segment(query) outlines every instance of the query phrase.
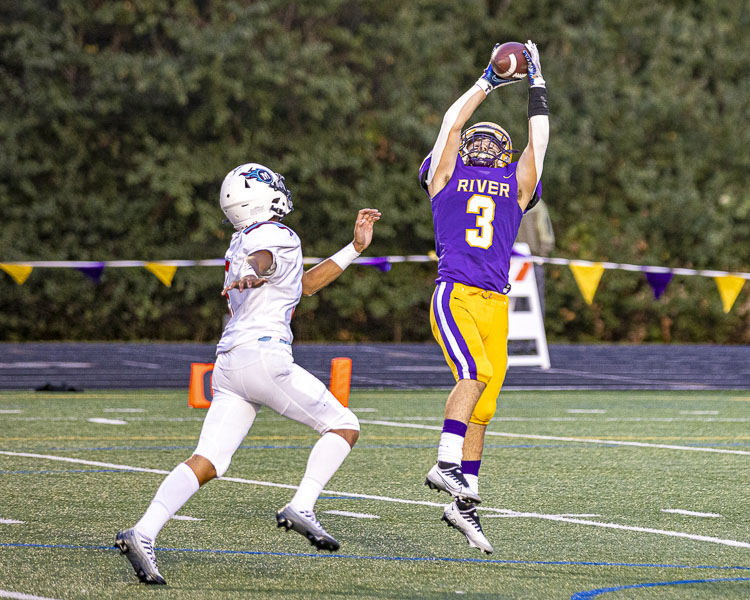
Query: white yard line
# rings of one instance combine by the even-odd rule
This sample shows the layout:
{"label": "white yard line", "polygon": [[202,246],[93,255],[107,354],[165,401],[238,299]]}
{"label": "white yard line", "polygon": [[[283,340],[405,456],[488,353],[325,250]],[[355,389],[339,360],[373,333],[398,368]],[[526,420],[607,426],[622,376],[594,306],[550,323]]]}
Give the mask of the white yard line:
{"label": "white yard line", "polygon": [[93,423],[99,424],[120,425],[128,425],[127,421],[116,419],[102,418],[97,417],[93,418],[88,418],[87,421]]}
{"label": "white yard line", "polygon": [[716,513],[708,513],[698,512],[681,509],[662,509],[661,512],[669,513],[678,514],[689,516],[701,517],[708,518],[721,518],[723,515]]}
{"label": "white yard line", "polygon": [[605,523],[581,519],[564,517],[555,515],[547,515],[532,513],[522,513],[518,516],[532,516],[540,519],[593,526],[612,529],[663,535],[673,537],[677,537],[700,541],[715,543],[733,547],[750,548],[750,543],[738,541],[673,531],[632,526],[627,526],[611,523]]}
{"label": "white yard line", "polygon": [[5,451],[0,451],[0,455],[17,456],[22,457],[43,459],[78,464],[83,464],[92,466],[96,466],[151,473],[167,475],[170,471],[137,467],[96,461],[51,455]]}
{"label": "white yard line", "polygon": [[145,409],[141,408],[105,408],[102,412],[115,413],[141,413],[145,412]]}
{"label": "white yard line", "polygon": [[55,599],[33,595],[15,592],[4,590],[0,590],[0,598],[8,598],[18,600],[55,600]]}
{"label": "white yard line", "polygon": [[[486,431],[485,435],[514,438],[588,443],[666,449],[700,452],[706,452],[743,455],[750,456],[750,451],[721,449],[717,448],[683,446],[663,444],[654,444],[642,442],[607,440],[592,438],[582,438],[526,434]],[[365,424],[441,431],[442,426],[435,426],[375,420],[361,420],[360,423]]]}
{"label": "white yard line", "polygon": [[24,521],[22,521],[11,519],[6,519],[0,518],[0,524],[24,524]]}
{"label": "white yard line", "polygon": [[[555,515],[522,512],[505,509],[479,507],[480,510],[520,517],[530,517],[547,520],[614,529],[663,535],[713,543],[736,547],[750,548],[750,543],[738,541],[691,534],[680,532],[606,523]],[[0,451],[0,455],[15,456],[83,464],[141,472],[161,474],[169,474],[167,470],[145,468],[51,455],[5,451]],[[444,508],[445,503],[409,500],[390,497],[329,490],[322,490],[327,494],[414,505]],[[294,485],[284,484],[239,478],[225,477],[220,480],[247,484],[290,489],[297,489]]]}
{"label": "white yard line", "polygon": [[[557,417],[527,417],[493,416],[493,422],[567,422],[604,423],[620,422],[631,423],[651,422],[658,423],[672,422],[689,423],[750,423],[750,418],[737,417],[733,418],[717,418],[711,417],[701,418],[679,417],[604,417],[600,418],[592,417],[561,416]],[[402,422],[417,421],[433,421],[442,423],[444,416],[420,416],[398,417],[385,415],[380,418],[384,421]],[[285,417],[280,417],[276,420],[285,420]]]}
{"label": "white yard line", "polygon": [[[608,417],[604,416],[600,418],[594,417],[561,416],[557,417],[523,417],[497,416],[493,417],[493,422],[574,422],[597,423],[611,423],[615,422],[636,423],[750,423],[750,418],[734,417],[716,417],[708,416],[701,418],[698,413],[688,413],[683,414],[696,414],[696,417]],[[45,421],[57,422],[62,421],[83,421],[89,418],[72,416],[58,417],[47,416],[25,417],[17,416],[22,410],[0,410],[0,421],[20,421],[24,422]],[[128,422],[203,422],[206,417],[159,417],[127,416]],[[442,423],[444,417],[430,416],[421,416],[399,417],[385,415],[381,418],[385,421],[433,421]],[[256,418],[266,421],[287,421],[286,417],[262,413]],[[377,412],[377,409],[360,408],[351,408],[356,413],[366,413]],[[119,409],[103,409],[104,412],[141,412],[141,408],[127,411]],[[584,411],[572,409],[570,410],[580,413]],[[596,411],[585,411],[591,413]]]}
{"label": "white yard line", "polygon": [[[493,514],[485,515],[485,518],[517,518],[526,516],[535,517],[535,514],[513,513],[509,513],[507,514]],[[547,515],[550,516],[562,517],[579,518],[585,518],[598,517],[602,515],[596,514],[560,514],[558,515]],[[485,509],[479,508],[480,511]]]}
{"label": "white yard line", "polygon": [[189,516],[179,515],[175,515],[171,518],[175,520],[192,521],[202,521],[203,519],[191,517]]}
{"label": "white yard line", "polygon": [[[128,417],[128,421],[149,422],[204,422],[205,416],[197,417],[155,417]],[[0,420],[5,421],[20,421],[24,422],[47,421],[55,422],[60,421],[77,421],[90,420],[85,417],[76,417],[72,416],[60,417],[17,417],[13,416],[5,418],[0,416]],[[285,420],[285,417],[279,417],[279,420]]]}

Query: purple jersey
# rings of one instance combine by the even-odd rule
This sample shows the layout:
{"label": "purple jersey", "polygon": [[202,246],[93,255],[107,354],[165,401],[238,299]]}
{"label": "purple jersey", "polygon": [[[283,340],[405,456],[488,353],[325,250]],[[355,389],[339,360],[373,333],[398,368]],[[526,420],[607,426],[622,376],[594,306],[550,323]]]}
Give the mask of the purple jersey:
{"label": "purple jersey", "polygon": [[[466,166],[459,155],[452,175],[446,186],[431,199],[438,261],[438,282],[449,282],[460,283],[484,289],[502,292],[507,284],[511,253],[523,213],[518,204],[518,190],[516,176],[517,161],[501,168],[490,168]],[[424,182],[424,175],[429,167],[432,156],[427,156],[420,169],[420,180]]]}

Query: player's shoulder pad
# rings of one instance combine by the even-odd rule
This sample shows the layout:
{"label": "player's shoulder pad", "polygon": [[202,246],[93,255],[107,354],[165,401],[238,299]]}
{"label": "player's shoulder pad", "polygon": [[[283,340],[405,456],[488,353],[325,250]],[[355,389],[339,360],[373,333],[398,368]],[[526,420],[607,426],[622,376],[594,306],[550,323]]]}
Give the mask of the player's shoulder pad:
{"label": "player's shoulder pad", "polygon": [[270,246],[289,247],[299,244],[299,239],[295,232],[287,226],[275,221],[263,221],[249,226],[242,231],[243,243],[244,247],[262,246]]}

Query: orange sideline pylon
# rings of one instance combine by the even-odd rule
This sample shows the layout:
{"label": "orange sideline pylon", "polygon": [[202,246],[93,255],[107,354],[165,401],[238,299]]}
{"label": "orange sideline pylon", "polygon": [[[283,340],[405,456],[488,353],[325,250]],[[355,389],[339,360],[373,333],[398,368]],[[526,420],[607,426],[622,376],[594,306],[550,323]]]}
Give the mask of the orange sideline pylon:
{"label": "orange sideline pylon", "polygon": [[330,391],[344,407],[348,407],[350,390],[351,379],[352,359],[347,357],[337,357],[332,359],[331,364]]}
{"label": "orange sideline pylon", "polygon": [[210,408],[212,399],[212,372],[214,368],[214,363],[191,363],[191,370],[189,390],[189,397],[188,406],[195,408]]}

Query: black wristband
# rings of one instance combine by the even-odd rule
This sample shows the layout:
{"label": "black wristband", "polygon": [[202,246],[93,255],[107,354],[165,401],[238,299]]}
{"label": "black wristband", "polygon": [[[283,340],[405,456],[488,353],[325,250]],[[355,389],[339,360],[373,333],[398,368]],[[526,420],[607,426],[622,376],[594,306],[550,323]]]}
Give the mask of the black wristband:
{"label": "black wristband", "polygon": [[549,110],[547,100],[547,92],[546,87],[539,86],[541,87],[529,87],[528,106],[528,118],[539,115],[549,115]]}

